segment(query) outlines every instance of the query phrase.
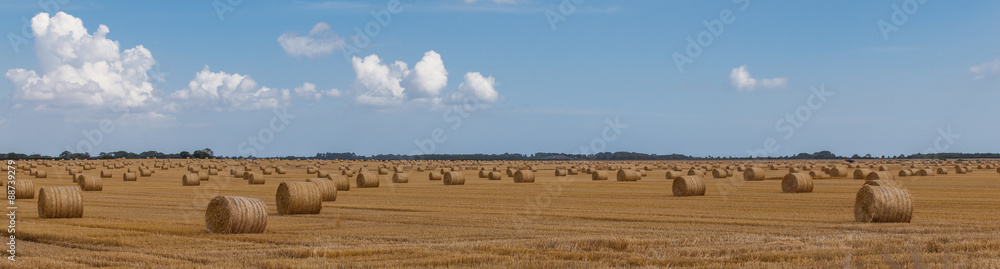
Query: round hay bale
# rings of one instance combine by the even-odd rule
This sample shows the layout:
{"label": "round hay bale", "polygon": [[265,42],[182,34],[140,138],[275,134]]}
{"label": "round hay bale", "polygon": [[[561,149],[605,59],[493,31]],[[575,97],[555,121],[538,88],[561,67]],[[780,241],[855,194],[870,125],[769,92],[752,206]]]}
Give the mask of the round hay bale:
{"label": "round hay bale", "polygon": [[868,180],[863,184],[865,185],[878,186],[889,187],[898,188],[902,188],[902,185],[898,182],[894,180],[882,179],[878,179],[874,180]]}
{"label": "round hay bale", "polygon": [[913,208],[912,197],[909,191],[905,189],[881,186],[864,185],[857,193],[854,213],[856,221],[868,223],[873,222],[910,222],[912,215]]}
{"label": "round hay bale", "polygon": [[318,172],[319,170],[318,168],[314,167],[308,167],[306,171],[307,174],[313,174]]}
{"label": "round hay bale", "polygon": [[572,169],[568,169],[567,172],[568,175],[577,175],[579,174],[579,170],[575,168],[570,168]]}
{"label": "round hay bale", "polygon": [[898,172],[898,176],[903,177],[913,176],[914,172],[912,169],[905,169]]}
{"label": "round hay bale", "polygon": [[718,169],[713,169],[712,174],[713,178],[725,178],[729,176],[730,174],[731,173],[726,170],[720,169],[716,168]]}
{"label": "round hay bale", "polygon": [[555,176],[567,176],[568,173],[567,170],[560,169],[556,169],[555,172]]}
{"label": "round hay bale", "polygon": [[681,171],[677,171],[669,170],[671,171],[667,171],[665,176],[667,180],[672,180],[682,176],[686,175],[686,173]]}
{"label": "round hay bale", "polygon": [[332,181],[335,185],[337,190],[340,191],[349,191],[350,189],[350,180],[346,177],[343,176],[330,174],[325,178]]}
{"label": "round hay bale", "polygon": [[789,173],[784,176],[781,184],[783,192],[788,193],[807,193],[813,191],[813,180],[810,175],[803,173]]}
{"label": "round hay bale", "polygon": [[434,181],[441,180],[443,179],[443,175],[440,173],[436,171],[431,171],[433,172],[429,173],[429,180]]}
{"label": "round hay bale", "polygon": [[218,175],[218,171],[216,170],[207,170],[208,175]]}
{"label": "round hay bale", "polygon": [[892,173],[884,171],[881,171],[877,172],[872,172],[868,174],[865,178],[865,180],[895,180],[895,178],[892,174]]}
{"label": "round hay bale", "polygon": [[277,208],[280,215],[303,214],[318,214],[322,208],[323,195],[318,185],[312,182],[281,182],[275,195]]}
{"label": "round hay bale", "polygon": [[264,175],[271,175],[273,174],[275,170],[273,168],[267,167],[269,168],[263,168],[261,169],[261,173]]}
{"label": "round hay bale", "polygon": [[496,171],[492,171],[488,173],[488,180],[501,180],[503,175],[503,172]]}
{"label": "round hay bale", "polygon": [[760,168],[748,168],[744,170],[743,176],[745,181],[763,181],[765,178],[765,173],[764,169]]}
{"label": "round hay bale", "polygon": [[251,185],[260,185],[265,184],[265,180],[264,176],[259,173],[255,172],[245,172],[245,177],[244,179]]}
{"label": "round hay bale", "polygon": [[802,170],[800,168],[795,166],[790,166],[788,170],[789,173],[798,173]]}
{"label": "round hay bale", "polygon": [[360,172],[356,178],[356,188],[375,188],[379,187],[379,179],[377,173],[367,172]]}
{"label": "round hay bale", "polygon": [[808,173],[810,176],[810,177],[814,178],[814,179],[819,177],[820,175],[821,174],[816,171],[811,171]]}
{"label": "round hay bale", "polygon": [[[936,174],[948,174],[948,170],[946,168],[942,167],[936,169]],[[960,171],[963,168],[959,168]]]}
{"label": "round hay bale", "polygon": [[199,186],[200,184],[200,178],[197,174],[191,173],[183,175],[182,178],[182,185],[185,186]]}
{"label": "round hay bale", "polygon": [[152,170],[146,170],[140,169],[139,176],[142,177],[151,177],[152,173]]}
{"label": "round hay bale", "polygon": [[322,201],[335,201],[337,197],[337,186],[333,181],[326,178],[308,178],[305,182],[310,182],[317,185],[321,193]]}
{"label": "round hay bale", "polygon": [[197,173],[199,181],[208,181],[210,176],[210,175],[208,172],[204,171]]}
{"label": "round hay bale", "polygon": [[444,186],[445,185],[464,185],[465,179],[464,181],[464,176],[461,172],[457,171],[450,171],[446,173],[445,172],[443,179]]}
{"label": "round hay bale", "polygon": [[137,179],[137,177],[135,173],[124,173],[123,176],[123,181],[136,181]]}
{"label": "round hay bale", "polygon": [[14,191],[14,199],[34,199],[35,195],[33,185],[33,181],[29,179],[16,179],[13,184],[15,188]]}
{"label": "round hay bale", "polygon": [[849,175],[848,173],[849,169],[845,167],[839,166],[834,167],[830,168],[828,174],[832,177],[848,177]]}
{"label": "round hay bale", "polygon": [[878,166],[877,170],[880,171],[889,171],[889,168],[888,167],[884,165],[879,165],[881,166]]}
{"label": "round hay bale", "polygon": [[533,173],[529,170],[518,170],[514,175],[513,179],[515,183],[532,183],[535,181],[535,177]]}
{"label": "round hay bale", "polygon": [[400,172],[395,172],[392,177],[392,182],[395,183],[408,183],[408,175],[404,173]]}
{"label": "round hay bale", "polygon": [[43,170],[39,170],[35,172],[35,177],[38,178],[47,178],[47,172]]}
{"label": "round hay bale", "polygon": [[619,169],[617,172],[617,181],[632,182],[637,181],[641,179],[641,174],[637,171],[629,169]]}
{"label": "round hay bale", "polygon": [[674,196],[703,196],[706,191],[706,186],[703,180],[700,176],[682,176],[673,180],[672,189]]}
{"label": "round hay bale", "polygon": [[915,172],[915,175],[918,176],[933,176],[935,175],[934,170],[924,168],[926,169],[920,169]]}
{"label": "round hay bale", "polygon": [[100,174],[100,177],[103,178],[112,178],[113,176],[112,172],[107,170],[102,170]]}
{"label": "round hay bale", "polygon": [[103,191],[103,182],[101,178],[95,176],[89,175],[81,175],[77,179],[77,183],[83,191]]}
{"label": "round hay bale", "polygon": [[267,221],[267,215],[266,208],[260,200],[252,198],[232,196],[223,196],[219,195],[211,200],[206,209],[205,218],[207,233],[222,234],[257,233],[263,233],[265,229]]}
{"label": "round hay bale", "polygon": [[286,174],[287,172],[287,170],[282,167],[278,167],[274,169],[277,174]]}
{"label": "round hay bale", "polygon": [[704,170],[692,168],[688,170],[687,175],[700,176],[706,175],[704,174],[706,173]]}
{"label": "round hay bale", "polygon": [[592,176],[592,180],[597,181],[608,180],[608,176],[606,171],[593,171]]}
{"label": "round hay bale", "polygon": [[39,189],[38,206],[38,210],[39,218],[82,218],[83,214],[83,208],[82,193],[79,187],[72,186],[67,187],[43,187]]}
{"label": "round hay bale", "polygon": [[330,173],[326,171],[318,170],[316,173],[317,177],[322,178],[323,178],[327,177]]}
{"label": "round hay bale", "polygon": [[489,178],[489,171],[485,170],[480,170],[479,173],[479,178]]}
{"label": "round hay bale", "polygon": [[378,175],[388,175],[389,171],[389,170],[383,167],[379,167],[377,171]]}
{"label": "round hay bale", "polygon": [[870,169],[856,169],[853,174],[853,178],[857,180],[861,180],[865,179],[868,174],[872,172]]}

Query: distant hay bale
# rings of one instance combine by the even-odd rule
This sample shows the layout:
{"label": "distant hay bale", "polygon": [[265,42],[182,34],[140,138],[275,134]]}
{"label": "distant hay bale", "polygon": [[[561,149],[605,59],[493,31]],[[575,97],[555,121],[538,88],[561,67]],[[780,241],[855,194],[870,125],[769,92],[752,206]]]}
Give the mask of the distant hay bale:
{"label": "distant hay bale", "polygon": [[275,172],[274,168],[266,167],[268,168],[263,168],[261,169],[261,173],[264,175],[271,175]]}
{"label": "distant hay bale", "polygon": [[197,174],[191,173],[182,176],[182,185],[185,186],[199,186],[200,184],[200,178]]}
{"label": "distant hay bale", "polygon": [[575,168],[570,168],[572,169],[568,169],[567,172],[568,175],[577,175],[579,174],[579,170]]}
{"label": "distant hay bale", "polygon": [[319,190],[321,194],[322,201],[336,201],[337,195],[337,187],[334,181],[324,178],[308,178],[305,182],[310,182],[316,185]]}
{"label": "distant hay bale", "polygon": [[933,176],[935,175],[935,171],[931,169],[920,169],[915,172],[916,177],[917,176]]}
{"label": "distant hay bale", "polygon": [[479,173],[479,178],[489,178],[489,171],[487,170],[480,170]]}
{"label": "distant hay bale", "polygon": [[388,175],[389,171],[389,170],[383,167],[381,167],[377,169],[378,176],[379,175]]}
{"label": "distant hay bale", "polygon": [[356,178],[356,188],[375,188],[379,187],[379,179],[377,173],[367,172],[360,172]]}
{"label": "distant hay bale", "polygon": [[82,193],[78,187],[72,186],[67,187],[44,187],[40,188],[38,198],[38,212],[39,218],[82,218],[83,214],[83,208]]}
{"label": "distant hay bale", "polygon": [[322,192],[317,184],[310,182],[281,182],[275,195],[277,208],[280,215],[303,214],[318,214],[322,208]]}
{"label": "distant hay bale", "polygon": [[884,171],[879,171],[877,172],[872,172],[868,174],[865,178],[865,180],[895,180],[895,178],[892,173]]}
{"label": "distant hay bale", "polygon": [[111,171],[106,170],[102,170],[100,174],[100,177],[103,178],[109,178],[113,177],[113,175]]}
{"label": "distant hay bale", "polygon": [[124,173],[123,176],[123,181],[136,181],[137,179],[137,177],[135,173]]}
{"label": "distant hay bale", "polygon": [[324,178],[328,176],[330,173],[326,171],[320,170],[319,170],[315,173],[316,175],[316,176],[320,178]]}
{"label": "distant hay bale", "polygon": [[35,172],[35,177],[38,178],[47,178],[47,172],[43,170],[37,170],[39,171]]}
{"label": "distant hay bale", "polygon": [[853,178],[857,180],[861,180],[865,179],[868,174],[872,172],[871,169],[856,169],[853,174]]}
{"label": "distant hay bale", "polygon": [[619,169],[617,172],[617,181],[621,181],[628,182],[637,181],[641,179],[641,174],[637,171],[629,169],[626,169],[622,168],[624,169]]}
{"label": "distant hay bale", "polygon": [[608,175],[606,171],[593,171],[591,175],[592,175],[592,180],[597,181],[609,180],[608,179]]}
{"label": "distant hay bale", "polygon": [[152,170],[144,169],[140,169],[139,172],[139,176],[142,177],[151,177],[151,176],[153,172]]}
{"label": "distant hay bale", "polygon": [[839,166],[834,167],[830,168],[828,174],[832,177],[848,177],[849,175],[848,173],[849,169],[845,167]]}
{"label": "distant hay bale", "polygon": [[905,169],[898,172],[898,176],[903,177],[913,176],[914,172],[912,169]]}
{"label": "distant hay bale", "polygon": [[282,167],[278,167],[274,169],[277,174],[286,174],[287,172],[287,170]]}
{"label": "distant hay bale", "polygon": [[555,172],[555,176],[567,176],[568,173],[567,170],[560,169],[556,169]]}
{"label": "distant hay bale", "polygon": [[319,170],[318,168],[314,167],[309,167],[306,169],[306,173],[309,174],[314,174],[318,172]]}
{"label": "distant hay bale", "polygon": [[103,191],[103,182],[101,178],[96,176],[88,175],[84,175],[80,174],[77,179],[77,183],[83,191]]}
{"label": "distant hay bale", "polygon": [[404,173],[400,172],[395,172],[392,177],[392,182],[395,183],[408,183],[408,175]]}
{"label": "distant hay bale", "polygon": [[789,173],[798,173],[802,170],[800,168],[795,166],[790,166],[788,170]]}
{"label": "distant hay bale", "polygon": [[880,171],[889,171],[889,168],[888,167],[884,165],[879,165],[881,166],[878,166],[877,170]]}
{"label": "distant hay bale", "polygon": [[682,176],[686,176],[686,172],[681,171],[677,171],[669,170],[671,171],[667,171],[665,176],[667,180],[672,180]]}
{"label": "distant hay bale", "polygon": [[765,173],[764,169],[760,168],[748,168],[744,170],[743,176],[745,181],[763,181],[765,178]]}
{"label": "distant hay bale", "polygon": [[[936,169],[936,174],[948,174],[948,170],[946,168],[942,167]],[[960,167],[959,169],[961,169]]]}
{"label": "distant hay bale", "polygon": [[692,168],[688,170],[687,175],[700,176],[701,176],[705,175],[705,171],[700,169]]}
{"label": "distant hay bale", "polygon": [[706,191],[706,186],[703,180],[700,176],[682,176],[673,180],[672,186],[673,196],[703,196]]}
{"label": "distant hay bale", "polygon": [[803,173],[789,173],[784,176],[781,186],[783,192],[788,193],[807,193],[813,191],[813,180],[809,174]]}
{"label": "distant hay bale", "polygon": [[912,215],[913,208],[912,197],[909,191],[905,189],[881,186],[864,185],[857,193],[854,213],[856,221],[868,223],[873,222],[910,222]]}
{"label": "distant hay bale", "polygon": [[[444,185],[464,185],[465,181],[464,176],[461,171],[450,171],[446,173],[445,173],[443,177],[443,181]],[[516,176],[516,171],[515,174]]]}
{"label": "distant hay bale", "polygon": [[729,176],[731,172],[728,172],[728,170],[718,169],[719,168],[712,170],[712,174],[713,178],[725,178]]}
{"label": "distant hay bale", "polygon": [[535,180],[535,175],[529,170],[518,170],[514,175],[513,179],[515,183],[533,183]]}
{"label": "distant hay bale", "polygon": [[29,179],[16,179],[13,184],[15,188],[14,199],[34,199],[35,195],[34,192],[33,181]]}
{"label": "distant hay bale", "polygon": [[243,179],[247,180],[248,184],[253,185],[260,185],[265,184],[265,179],[263,175],[259,173],[255,172],[245,172],[245,178]]}
{"label": "distant hay bale", "polygon": [[349,191],[350,189],[350,180],[346,177],[343,176],[330,174],[325,178],[332,181],[335,185],[338,191]]}
{"label": "distant hay bale", "polygon": [[880,186],[898,188],[902,188],[902,185],[898,182],[894,180],[884,179],[877,179],[875,180],[866,180],[865,184],[863,185]]}
{"label": "distant hay bale", "polygon": [[218,175],[218,171],[216,170],[207,170],[208,175]]}
{"label": "distant hay bale", "polygon": [[496,171],[492,171],[488,173],[488,179],[491,180],[501,180],[502,178],[503,172]]}
{"label": "distant hay bale", "polygon": [[232,196],[223,196],[219,195],[211,200],[206,209],[205,218],[207,233],[222,234],[257,233],[263,233],[265,229],[267,221],[267,215],[266,208],[260,200],[252,198]]}
{"label": "distant hay bale", "polygon": [[203,172],[198,172],[197,174],[200,181],[208,181],[210,177],[210,174],[207,172],[205,171],[201,171]]}
{"label": "distant hay bale", "polygon": [[442,180],[444,175],[436,171],[433,171],[429,173],[429,180],[433,181]]}

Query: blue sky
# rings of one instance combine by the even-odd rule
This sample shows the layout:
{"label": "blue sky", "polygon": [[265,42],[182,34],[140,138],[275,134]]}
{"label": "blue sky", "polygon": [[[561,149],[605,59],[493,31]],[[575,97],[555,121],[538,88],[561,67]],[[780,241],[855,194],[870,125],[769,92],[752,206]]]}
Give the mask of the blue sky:
{"label": "blue sky", "polygon": [[[997,123],[1000,95],[1000,2],[988,1],[716,1],[586,1],[480,0],[401,1],[396,13],[386,9],[392,1],[215,1],[175,1],[171,2],[66,0],[45,8],[32,1],[0,1],[0,31],[7,38],[0,45],[0,152],[56,154],[63,151],[177,151],[211,148],[219,155],[310,156],[318,152],[395,153],[505,153],[621,151],[702,156],[786,155],[827,150],[840,154],[896,155],[926,152],[1000,152]],[[354,30],[377,26],[367,46],[358,46],[365,38]],[[689,38],[697,43],[701,35],[700,53],[688,55]],[[690,58],[680,71],[674,54]],[[392,15],[386,25],[371,13]],[[819,89],[833,95],[812,98]],[[356,46],[355,59],[344,55]]]}

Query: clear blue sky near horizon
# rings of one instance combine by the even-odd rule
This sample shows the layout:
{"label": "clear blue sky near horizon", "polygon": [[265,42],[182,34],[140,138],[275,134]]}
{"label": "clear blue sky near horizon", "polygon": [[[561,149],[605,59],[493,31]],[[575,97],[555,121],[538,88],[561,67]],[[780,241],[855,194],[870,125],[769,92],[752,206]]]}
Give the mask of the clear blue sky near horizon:
{"label": "clear blue sky near horizon", "polygon": [[[778,156],[827,150],[839,155],[894,155],[933,152],[1000,152],[997,123],[1000,107],[1000,1],[595,1],[481,0],[401,1],[396,13],[387,11],[388,1],[57,1],[58,6],[41,7],[34,1],[2,1],[0,7],[0,74],[0,151],[55,155],[65,150],[96,153],[121,150],[175,152],[211,147],[217,155],[311,156],[319,152],[354,152],[359,154],[580,152],[594,150],[706,156]],[[475,99],[479,105],[467,113],[459,101]],[[392,15],[386,25],[371,13]],[[379,32],[370,36],[363,31],[376,24]],[[608,121],[619,123],[607,133]]]}

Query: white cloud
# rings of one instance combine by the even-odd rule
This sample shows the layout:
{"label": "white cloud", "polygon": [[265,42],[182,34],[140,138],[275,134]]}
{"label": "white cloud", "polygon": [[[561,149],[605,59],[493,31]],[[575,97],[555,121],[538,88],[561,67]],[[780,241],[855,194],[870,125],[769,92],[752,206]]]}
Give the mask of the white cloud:
{"label": "white cloud", "polygon": [[447,84],[447,77],[448,73],[441,58],[441,55],[433,51],[427,51],[421,61],[414,65],[413,71],[405,74],[405,84],[417,91],[412,95],[418,97],[434,97],[439,95],[441,91]]}
{"label": "white cloud", "polygon": [[324,22],[320,22],[314,26],[307,36],[300,36],[296,33],[291,32],[287,32],[279,36],[277,40],[286,53],[291,56],[298,57],[305,56],[303,57],[315,58],[331,54],[336,50],[342,49],[344,44],[344,38],[338,36],[330,30],[330,25]]}
{"label": "white cloud", "polygon": [[480,72],[469,72],[465,74],[464,82],[460,84],[458,92],[452,94],[450,100],[456,102],[464,102],[466,97],[474,97],[481,103],[492,103],[498,101],[499,95],[495,88],[495,78],[491,76],[485,78]]}
{"label": "white cloud", "polygon": [[980,80],[989,77],[993,76],[1000,75],[1000,58],[994,61],[981,64],[980,65],[971,67],[970,70],[974,75],[974,80]]}
{"label": "white cloud", "polygon": [[316,84],[306,82],[300,87],[293,89],[293,91],[296,97],[316,100],[320,100],[324,96],[332,97],[334,98],[342,96],[342,92],[336,88],[324,91],[317,90]]}
{"label": "white cloud", "polygon": [[752,91],[758,88],[765,89],[769,89],[786,88],[788,79],[786,78],[767,78],[758,80],[752,77],[748,70],[746,65],[741,66],[733,69],[730,74],[730,83],[739,91]]}
{"label": "white cloud", "polygon": [[407,101],[426,102],[431,101],[439,96],[442,90],[447,84],[447,73],[440,55],[434,51],[428,51],[421,60],[415,65],[414,69],[410,70],[407,63],[401,61],[397,61],[391,64],[383,64],[381,59],[376,55],[371,55],[364,58],[352,57],[352,63],[356,76],[356,83],[363,92],[356,97],[356,101],[362,104],[380,106],[395,106],[400,105]]}
{"label": "white cloud", "polygon": [[204,69],[196,74],[194,79],[190,81],[187,87],[177,91],[170,95],[171,98],[184,101],[184,105],[217,111],[228,110],[252,110],[276,108],[286,106],[290,103],[291,96],[288,89],[276,89],[260,86],[250,76],[223,72],[211,72],[207,64]]}
{"label": "white cloud", "polygon": [[39,107],[68,108],[82,107],[97,108],[114,106],[143,107],[159,101],[153,94],[153,86],[147,73],[156,63],[150,51],[141,45],[120,52],[119,42],[105,38],[110,31],[106,25],[99,25],[96,32],[89,34],[81,19],[60,12],[50,17],[48,13],[40,13],[31,19],[31,27],[35,40],[35,49],[39,62],[39,70],[11,69],[6,72],[5,77],[15,85],[15,99],[40,102]]}

